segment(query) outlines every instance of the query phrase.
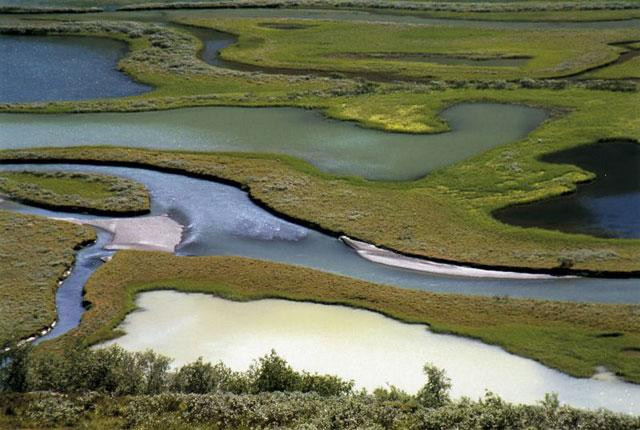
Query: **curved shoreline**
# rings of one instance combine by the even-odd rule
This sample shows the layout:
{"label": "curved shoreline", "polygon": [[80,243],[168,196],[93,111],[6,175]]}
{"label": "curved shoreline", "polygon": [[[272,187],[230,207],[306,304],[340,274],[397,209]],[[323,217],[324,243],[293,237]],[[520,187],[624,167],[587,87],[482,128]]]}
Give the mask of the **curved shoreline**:
{"label": "curved shoreline", "polygon": [[[60,289],[63,285],[70,277],[73,272],[74,267],[78,264],[78,254],[90,247],[95,245],[99,242],[97,238],[96,239],[83,242],[77,245],[74,251],[74,257],[71,265],[67,267],[61,276],[56,280],[56,288],[54,293],[55,311],[55,320],[50,324],[36,331],[31,334],[17,340],[0,350],[0,352],[6,352],[11,351],[14,347],[18,347],[30,343],[37,343],[41,341],[54,330],[60,319],[60,315],[58,311],[57,297]],[[0,201],[3,199],[0,196]]]}

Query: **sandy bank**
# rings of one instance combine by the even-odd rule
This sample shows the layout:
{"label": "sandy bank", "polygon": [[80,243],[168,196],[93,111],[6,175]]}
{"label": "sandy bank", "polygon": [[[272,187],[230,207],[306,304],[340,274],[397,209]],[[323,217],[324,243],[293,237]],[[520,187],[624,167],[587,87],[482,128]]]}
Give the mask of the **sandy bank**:
{"label": "sandy bank", "polygon": [[113,235],[112,240],[106,245],[104,249],[113,250],[127,249],[160,251],[173,253],[181,240],[184,227],[166,215],[156,216],[129,218],[119,218],[100,220],[84,220],[72,218],[60,218],[61,220],[93,226],[107,231]]}
{"label": "sandy bank", "polygon": [[370,244],[350,238],[346,236],[341,236],[340,240],[352,248],[362,257],[370,261],[390,266],[418,271],[445,275],[475,277],[518,279],[545,279],[554,277],[550,275],[513,272],[481,269],[470,267],[439,263],[424,259],[409,257],[387,250],[382,249]]}

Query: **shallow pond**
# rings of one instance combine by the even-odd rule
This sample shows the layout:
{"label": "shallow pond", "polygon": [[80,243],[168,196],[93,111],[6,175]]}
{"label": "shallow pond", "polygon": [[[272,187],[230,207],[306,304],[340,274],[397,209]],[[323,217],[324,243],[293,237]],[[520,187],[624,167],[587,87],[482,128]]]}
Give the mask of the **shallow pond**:
{"label": "shallow pond", "polygon": [[[140,169],[103,166],[45,165],[0,165],[0,170],[58,170],[102,173],[121,176],[140,182],[148,188],[151,198],[151,216],[168,214],[187,227],[177,253],[181,255],[235,255],[299,265],[388,285],[439,292],[492,296],[504,296],[594,302],[640,303],[640,291],[637,287],[637,279],[553,278],[549,280],[470,278],[429,274],[385,266],[364,259],[353,250],[335,238],[280,219],[255,205],[244,192],[234,187],[204,180]],[[46,216],[99,219],[104,217],[49,211],[5,201],[0,203],[0,209],[19,211]]]}
{"label": "shallow pond", "polygon": [[482,153],[491,148],[522,139],[548,116],[544,110],[523,106],[483,103],[467,103],[454,106],[442,112],[441,117],[450,124],[452,131],[433,135],[418,135],[391,133],[363,128],[353,123],[328,119],[317,111],[294,108],[260,108],[208,107],[149,112],[38,115],[34,114],[0,114],[0,148],[9,149],[54,146],[110,145],[172,150],[223,151],[282,153],[301,158],[330,173],[359,176],[376,180],[409,180],[421,177],[431,171]]}
{"label": "shallow pond", "polygon": [[495,217],[504,222],[525,227],[536,227],[605,237],[640,238],[640,144],[630,141],[611,141],[596,143],[550,154],[541,159],[550,163],[574,164],[597,175],[591,182],[578,185],[576,192],[562,196],[542,200],[529,204],[512,206],[495,212]]}
{"label": "shallow pond", "polygon": [[509,354],[499,348],[456,336],[435,334],[422,325],[407,325],[371,312],[344,307],[274,300],[264,300],[245,303],[233,302],[201,294],[188,294],[171,291],[157,291],[139,294],[138,304],[142,309],[128,315],[121,327],[127,334],[103,345],[116,343],[129,350],[140,351],[150,348],[175,359],[176,366],[193,361],[200,356],[211,362],[221,361],[237,370],[246,370],[253,360],[274,349],[296,369],[337,375],[355,381],[358,388],[373,389],[390,383],[414,394],[425,382],[421,367],[428,362],[444,369],[452,380],[452,396],[483,397],[486,388],[511,402],[532,403],[542,399],[547,392],[557,392],[561,402],[588,408],[605,407],[615,411],[640,413],[640,386],[623,382],[573,378],[528,359]]}
{"label": "shallow pond", "polygon": [[0,66],[0,102],[11,103],[62,100],[74,100],[135,95],[151,90],[148,86],[135,82],[128,76],[117,69],[117,62],[127,53],[127,45],[123,42],[105,38],[90,37],[18,36],[0,35],[0,55],[2,59]]}

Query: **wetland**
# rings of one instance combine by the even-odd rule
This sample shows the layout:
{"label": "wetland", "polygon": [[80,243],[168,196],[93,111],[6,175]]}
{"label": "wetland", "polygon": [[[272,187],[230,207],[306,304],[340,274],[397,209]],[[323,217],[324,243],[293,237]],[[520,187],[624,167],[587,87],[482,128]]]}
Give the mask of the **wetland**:
{"label": "wetland", "polygon": [[[387,391],[403,409],[415,407],[427,361],[444,370],[453,383],[454,406],[462,395],[478,399],[487,388],[508,402],[532,404],[554,391],[563,404],[640,415],[638,307],[639,169],[636,74],[633,70],[640,20],[565,22],[558,17],[535,23],[529,13],[513,12],[514,20],[478,20],[453,11],[443,20],[425,14],[372,9],[251,9],[112,11],[98,13],[0,16],[3,33],[0,46],[7,59],[0,74],[0,179],[4,185],[0,206],[0,309],[12,317],[0,323],[0,335],[10,361],[0,361],[0,389],[6,385],[6,370],[31,340],[35,353],[56,356],[115,343],[135,352],[151,348],[183,364],[200,356],[243,371],[273,347],[295,370],[334,374],[370,391],[389,383],[410,394]],[[615,17],[617,12],[594,12],[588,16]],[[543,407],[553,409],[553,398],[545,397]],[[116,196],[122,213],[113,212]],[[9,418],[0,410],[0,426]]]}
{"label": "wetland", "polygon": [[441,115],[450,124],[451,132],[429,135],[389,133],[360,127],[356,124],[328,119],[317,112],[291,108],[252,108],[218,107],[196,108],[151,112],[41,115],[33,114],[0,114],[0,122],[3,132],[0,136],[0,147],[6,149],[103,145],[189,151],[219,151],[278,153],[299,157],[331,174],[360,176],[368,179],[397,181],[417,179],[432,171],[474,156],[491,148],[521,139],[546,119],[547,113],[543,110],[528,107],[483,103],[453,105]]}

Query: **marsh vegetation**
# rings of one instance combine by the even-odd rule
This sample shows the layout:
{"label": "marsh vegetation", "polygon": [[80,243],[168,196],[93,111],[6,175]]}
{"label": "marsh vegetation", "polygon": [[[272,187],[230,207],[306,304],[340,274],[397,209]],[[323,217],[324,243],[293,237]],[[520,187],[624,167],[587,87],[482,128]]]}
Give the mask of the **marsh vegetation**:
{"label": "marsh vegetation", "polygon": [[133,181],[120,177],[96,174],[60,172],[34,172],[30,171],[12,172],[0,172],[0,193],[13,200],[20,201],[27,204],[65,211],[85,212],[114,215],[123,215],[142,214],[149,211],[150,201],[148,193],[144,186]]}

